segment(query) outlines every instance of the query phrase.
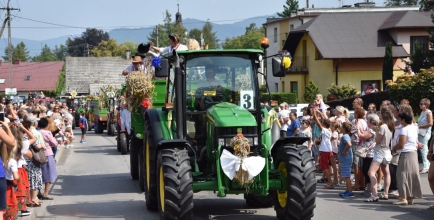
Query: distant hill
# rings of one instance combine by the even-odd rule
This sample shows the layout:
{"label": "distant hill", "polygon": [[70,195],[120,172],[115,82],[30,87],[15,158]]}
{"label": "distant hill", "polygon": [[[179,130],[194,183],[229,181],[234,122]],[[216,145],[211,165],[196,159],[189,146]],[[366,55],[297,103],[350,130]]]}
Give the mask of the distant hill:
{"label": "distant hill", "polygon": [[[227,38],[229,38],[241,35],[245,33],[245,28],[254,22],[258,28],[259,27],[266,22],[266,17],[271,17],[276,15],[266,15],[245,19],[234,23],[222,24],[213,23],[213,31],[217,33],[217,36],[221,43]],[[114,29],[108,32],[111,38],[114,38],[119,43],[127,41],[138,43],[148,42],[147,38],[152,31],[154,27],[150,27],[131,29],[124,28]],[[28,49],[31,56],[39,55],[42,47],[46,44],[51,48],[55,48],[55,45],[65,44],[65,43],[69,36],[61,36],[59,37],[41,41],[26,39],[16,38],[12,38],[12,43],[15,45],[23,41]],[[202,20],[188,18],[183,20],[183,25],[189,30],[196,28],[201,29],[206,22]],[[4,56],[4,50],[7,46],[7,41],[0,41],[0,55]]]}

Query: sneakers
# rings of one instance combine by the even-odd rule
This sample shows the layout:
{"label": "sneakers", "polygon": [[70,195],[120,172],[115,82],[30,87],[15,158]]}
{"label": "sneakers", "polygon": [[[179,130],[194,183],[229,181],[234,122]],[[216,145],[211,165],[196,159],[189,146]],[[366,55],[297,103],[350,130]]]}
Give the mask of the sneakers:
{"label": "sneakers", "polygon": [[80,143],[86,143],[86,140],[81,140]]}
{"label": "sneakers", "polygon": [[341,196],[348,192],[347,189],[346,191],[339,193],[339,196]]}
{"label": "sneakers", "polygon": [[22,217],[23,216],[27,216],[31,215],[31,212],[27,210],[21,210],[19,214],[18,215]]}
{"label": "sneakers", "polygon": [[340,197],[345,198],[354,198],[354,193],[348,192],[349,191],[346,192]]}

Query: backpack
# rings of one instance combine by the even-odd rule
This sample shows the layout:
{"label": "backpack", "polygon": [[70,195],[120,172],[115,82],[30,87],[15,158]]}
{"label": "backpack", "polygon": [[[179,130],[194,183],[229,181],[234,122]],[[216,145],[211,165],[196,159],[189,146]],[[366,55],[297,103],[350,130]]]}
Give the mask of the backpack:
{"label": "backpack", "polygon": [[83,129],[85,128],[84,121],[85,120],[80,120],[79,122],[79,126],[82,130]]}

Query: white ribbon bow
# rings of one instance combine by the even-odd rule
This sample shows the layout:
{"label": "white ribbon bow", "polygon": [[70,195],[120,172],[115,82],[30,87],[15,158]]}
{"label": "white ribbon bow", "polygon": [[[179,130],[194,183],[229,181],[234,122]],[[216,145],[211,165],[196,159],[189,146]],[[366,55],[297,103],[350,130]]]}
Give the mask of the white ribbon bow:
{"label": "white ribbon bow", "polygon": [[254,156],[248,157],[243,159],[239,157],[234,155],[225,149],[224,149],[220,158],[223,171],[229,179],[233,179],[236,171],[239,171],[240,167],[244,170],[248,172],[249,176],[249,180],[253,179],[256,176],[261,172],[265,165],[265,158],[258,156]]}

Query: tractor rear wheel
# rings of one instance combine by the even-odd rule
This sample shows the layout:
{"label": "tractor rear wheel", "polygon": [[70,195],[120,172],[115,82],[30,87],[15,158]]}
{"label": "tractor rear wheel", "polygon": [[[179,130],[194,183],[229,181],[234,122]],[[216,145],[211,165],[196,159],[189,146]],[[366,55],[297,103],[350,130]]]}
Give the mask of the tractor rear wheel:
{"label": "tractor rear wheel", "polygon": [[281,220],[302,220],[311,219],[314,214],[314,208],[316,207],[315,198],[317,194],[316,191],[315,168],[313,164],[313,160],[307,147],[302,145],[288,144],[281,146],[277,146],[278,148],[273,156],[277,168],[286,178],[286,191],[281,192],[277,190],[272,193],[275,201],[274,208],[276,210],[277,218]]}
{"label": "tractor rear wheel", "polygon": [[189,156],[187,150],[181,150],[174,148],[176,149],[164,149],[159,152],[157,164],[158,176],[157,180],[158,182],[158,188],[157,192],[158,196],[158,206],[160,215],[160,219],[184,220],[193,218],[193,208],[194,206],[193,201],[192,176]]}
{"label": "tractor rear wheel", "polygon": [[139,153],[141,152],[143,143],[142,140],[138,139],[133,133],[133,135],[130,146],[130,173],[133,180],[135,180],[139,179]]}
{"label": "tractor rear wheel", "polygon": [[104,131],[103,122],[99,121],[98,122],[97,129],[98,127],[97,132],[98,134],[102,134]]}
{"label": "tractor rear wheel", "polygon": [[124,155],[128,153],[128,142],[126,133],[120,133],[120,139],[119,137],[120,144],[121,154]]}
{"label": "tractor rear wheel", "polygon": [[120,129],[118,129],[116,133],[117,139],[116,137],[117,143],[117,151],[120,152],[121,152],[120,137],[120,131],[119,133]]}
{"label": "tractor rear wheel", "polygon": [[244,199],[245,199],[248,206],[256,208],[268,208],[273,206],[274,204],[274,199],[272,195],[270,194],[266,196],[258,196],[251,194],[244,194]]}

